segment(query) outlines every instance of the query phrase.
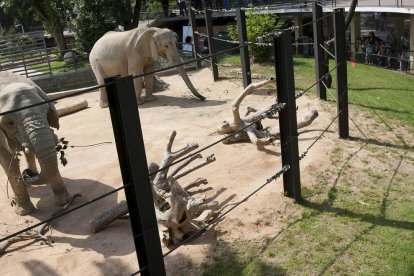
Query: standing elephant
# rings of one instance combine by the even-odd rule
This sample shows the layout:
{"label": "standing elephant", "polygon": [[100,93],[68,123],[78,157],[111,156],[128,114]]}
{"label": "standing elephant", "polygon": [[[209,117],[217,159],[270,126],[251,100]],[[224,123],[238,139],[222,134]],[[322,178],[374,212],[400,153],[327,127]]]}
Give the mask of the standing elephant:
{"label": "standing elephant", "polygon": [[[49,103],[0,116],[0,163],[6,173],[15,196],[15,212],[20,215],[25,215],[35,210],[30,198],[25,184],[22,179],[20,170],[19,161],[16,153],[23,151],[30,170],[35,173],[38,173],[36,166],[35,156],[39,163],[41,171],[36,179],[30,184],[35,185],[49,183],[54,194],[54,200],[56,205],[64,205],[70,200],[70,196],[62,180],[58,167],[56,147],[58,139],[50,127],[59,128],[59,120],[57,112],[53,104]],[[47,95],[37,86],[30,80],[24,77],[7,72],[0,72],[0,113],[13,110],[30,105],[42,102],[48,99]]]}
{"label": "standing elephant", "polygon": [[[125,76],[130,75],[134,76],[154,71],[154,63],[159,57],[163,57],[173,64],[178,64],[182,62],[176,46],[176,40],[171,30],[152,27],[142,27],[123,32],[108,32],[96,42],[91,51],[89,60],[99,85],[104,85],[104,78],[118,75]],[[136,98],[139,105],[144,101],[151,101],[156,99],[153,95],[153,74],[149,74],[144,77],[145,83],[145,99],[141,102],[142,78],[134,78]],[[187,86],[194,95],[202,100],[206,99],[197,92],[187,75],[183,66],[178,66],[177,69]],[[100,107],[108,107],[107,97],[105,88],[100,88]]]}

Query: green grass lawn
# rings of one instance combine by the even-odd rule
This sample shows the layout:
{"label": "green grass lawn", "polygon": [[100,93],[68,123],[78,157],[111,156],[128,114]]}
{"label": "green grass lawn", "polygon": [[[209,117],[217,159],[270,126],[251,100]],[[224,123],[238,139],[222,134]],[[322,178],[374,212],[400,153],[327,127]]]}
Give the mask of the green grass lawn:
{"label": "green grass lawn", "polygon": [[[402,123],[414,126],[414,77],[404,73],[361,64],[358,64],[354,67],[348,62],[349,103],[358,106],[373,109],[388,119],[394,119],[398,120]],[[314,59],[310,58],[294,58],[295,84],[297,90],[303,90],[312,85],[315,81],[315,66]],[[275,75],[273,62],[264,64],[255,64],[251,66],[252,73],[269,76]],[[219,58],[219,63],[236,67],[240,66],[240,56],[231,56],[227,55]],[[336,94],[336,71],[332,71],[333,78],[332,87],[328,92],[328,99],[333,101]],[[315,95],[317,88],[313,88],[307,93]],[[335,68],[334,61],[330,60],[330,69]]]}
{"label": "green grass lawn", "polygon": [[[66,64],[66,62],[57,60],[58,61],[51,61],[50,64],[52,71],[52,73],[67,72],[73,70],[89,67],[90,65],[88,60],[82,60],[78,61],[74,64]],[[49,68],[47,64],[48,63],[43,63],[41,67],[38,65],[28,66],[29,69],[33,69],[37,71],[47,73],[49,72]]]}
{"label": "green grass lawn", "polygon": [[[342,140],[336,141],[337,145],[327,155],[327,162],[324,168],[310,172],[310,176],[318,184],[310,187],[302,186],[303,202],[294,205],[298,212],[282,221],[286,226],[282,232],[271,235],[262,240],[246,240],[227,241],[218,237],[218,243],[212,245],[212,252],[222,252],[215,255],[212,262],[205,262],[201,267],[203,275],[410,275],[414,275],[414,179],[413,175],[414,161],[414,151],[412,146],[412,135],[403,137],[380,144]],[[358,64],[355,68],[348,63],[349,102],[368,118],[376,114],[388,121],[390,126],[404,126],[411,135],[414,124],[414,77],[398,72]],[[305,89],[315,82],[313,59],[295,58],[295,81],[297,90]],[[273,64],[252,65],[252,72],[264,75],[273,75]],[[220,64],[239,66],[239,56],[233,57],[226,56],[220,60]],[[334,79],[328,104],[334,105],[335,83]],[[370,137],[381,132],[387,134],[390,130],[373,127],[376,132],[366,134]],[[373,137],[380,140],[387,140],[383,137]],[[315,88],[308,92],[315,95]],[[338,164],[330,167],[329,164]]]}

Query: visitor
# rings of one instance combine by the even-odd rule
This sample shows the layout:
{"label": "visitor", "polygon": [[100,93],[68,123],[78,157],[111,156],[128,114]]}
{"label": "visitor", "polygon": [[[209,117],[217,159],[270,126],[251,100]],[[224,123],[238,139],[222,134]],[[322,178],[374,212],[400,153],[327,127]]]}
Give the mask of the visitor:
{"label": "visitor", "polygon": [[401,38],[401,43],[402,49],[409,49],[409,45],[410,39],[408,34],[409,33],[405,31],[402,35]]}
{"label": "visitor", "polygon": [[210,0],[205,0],[205,5],[206,9],[208,9],[212,10],[213,6],[212,8],[212,1]]}
{"label": "visitor", "polygon": [[374,51],[374,44],[372,40],[368,39],[366,39],[365,42],[365,64],[372,64],[372,54]]}
{"label": "visitor", "polygon": [[223,6],[225,10],[230,10],[231,8],[230,4],[230,0],[223,0]]}
{"label": "visitor", "polygon": [[392,32],[388,35],[387,36],[386,40],[387,48],[388,64],[388,68],[393,69],[397,69],[397,58],[396,60],[397,52],[397,40],[396,36],[393,32],[393,30],[390,31]]}
{"label": "visitor", "polygon": [[161,0],[162,7],[163,9],[164,17],[168,17],[169,15],[169,1],[167,0]]}
{"label": "visitor", "polygon": [[380,61],[379,62],[379,66],[383,67],[387,67],[387,57],[386,59],[387,51],[387,47],[385,41],[381,41],[378,53]]}
{"label": "visitor", "polygon": [[202,0],[193,0],[194,4],[194,9],[198,12],[195,14],[197,14],[202,11],[203,7],[202,9]]}
{"label": "visitor", "polygon": [[223,0],[215,0],[216,9],[220,11],[223,10]]}
{"label": "visitor", "polygon": [[178,0],[178,4],[180,9],[180,15],[184,16],[184,13],[187,17],[188,16],[188,12],[186,6],[185,0]]}
{"label": "visitor", "polygon": [[409,51],[408,51],[404,49],[401,51],[400,58],[400,69],[401,71],[405,71],[409,69],[409,60],[410,56],[409,55]]}

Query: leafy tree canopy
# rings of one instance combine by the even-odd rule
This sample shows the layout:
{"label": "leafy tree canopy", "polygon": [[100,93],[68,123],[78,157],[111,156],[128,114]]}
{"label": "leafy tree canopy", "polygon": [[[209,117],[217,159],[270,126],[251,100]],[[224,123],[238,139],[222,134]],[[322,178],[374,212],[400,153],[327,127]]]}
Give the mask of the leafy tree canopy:
{"label": "leafy tree canopy", "polygon": [[134,1],[134,4],[129,0],[120,0],[116,1],[110,0],[70,0],[73,4],[73,13],[72,24],[75,29],[78,48],[83,51],[89,52],[95,42],[107,31],[116,30],[120,28],[127,29],[137,27],[138,23],[141,4],[141,0]]}
{"label": "leafy tree canopy", "polygon": [[[255,42],[257,38],[266,33],[271,32],[279,28],[284,25],[285,21],[276,15],[268,13],[264,14],[255,14],[251,12],[246,15],[246,23],[247,37],[248,41]],[[253,61],[264,61],[269,60],[269,55],[271,55],[272,49],[268,47],[265,47],[252,44],[249,48],[249,52],[252,56]],[[229,26],[228,29],[229,33],[229,37],[234,40],[238,40],[238,31],[237,26]]]}

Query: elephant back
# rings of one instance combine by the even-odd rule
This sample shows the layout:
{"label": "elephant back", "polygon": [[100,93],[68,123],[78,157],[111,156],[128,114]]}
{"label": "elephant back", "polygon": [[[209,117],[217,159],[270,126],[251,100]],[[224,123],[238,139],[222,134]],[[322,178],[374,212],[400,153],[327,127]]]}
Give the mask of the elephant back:
{"label": "elephant back", "polygon": [[23,76],[13,73],[6,71],[1,71],[0,74],[0,90],[1,92],[2,88],[11,83],[16,82],[21,82],[26,83],[32,86],[37,87],[38,87],[32,80]]}

